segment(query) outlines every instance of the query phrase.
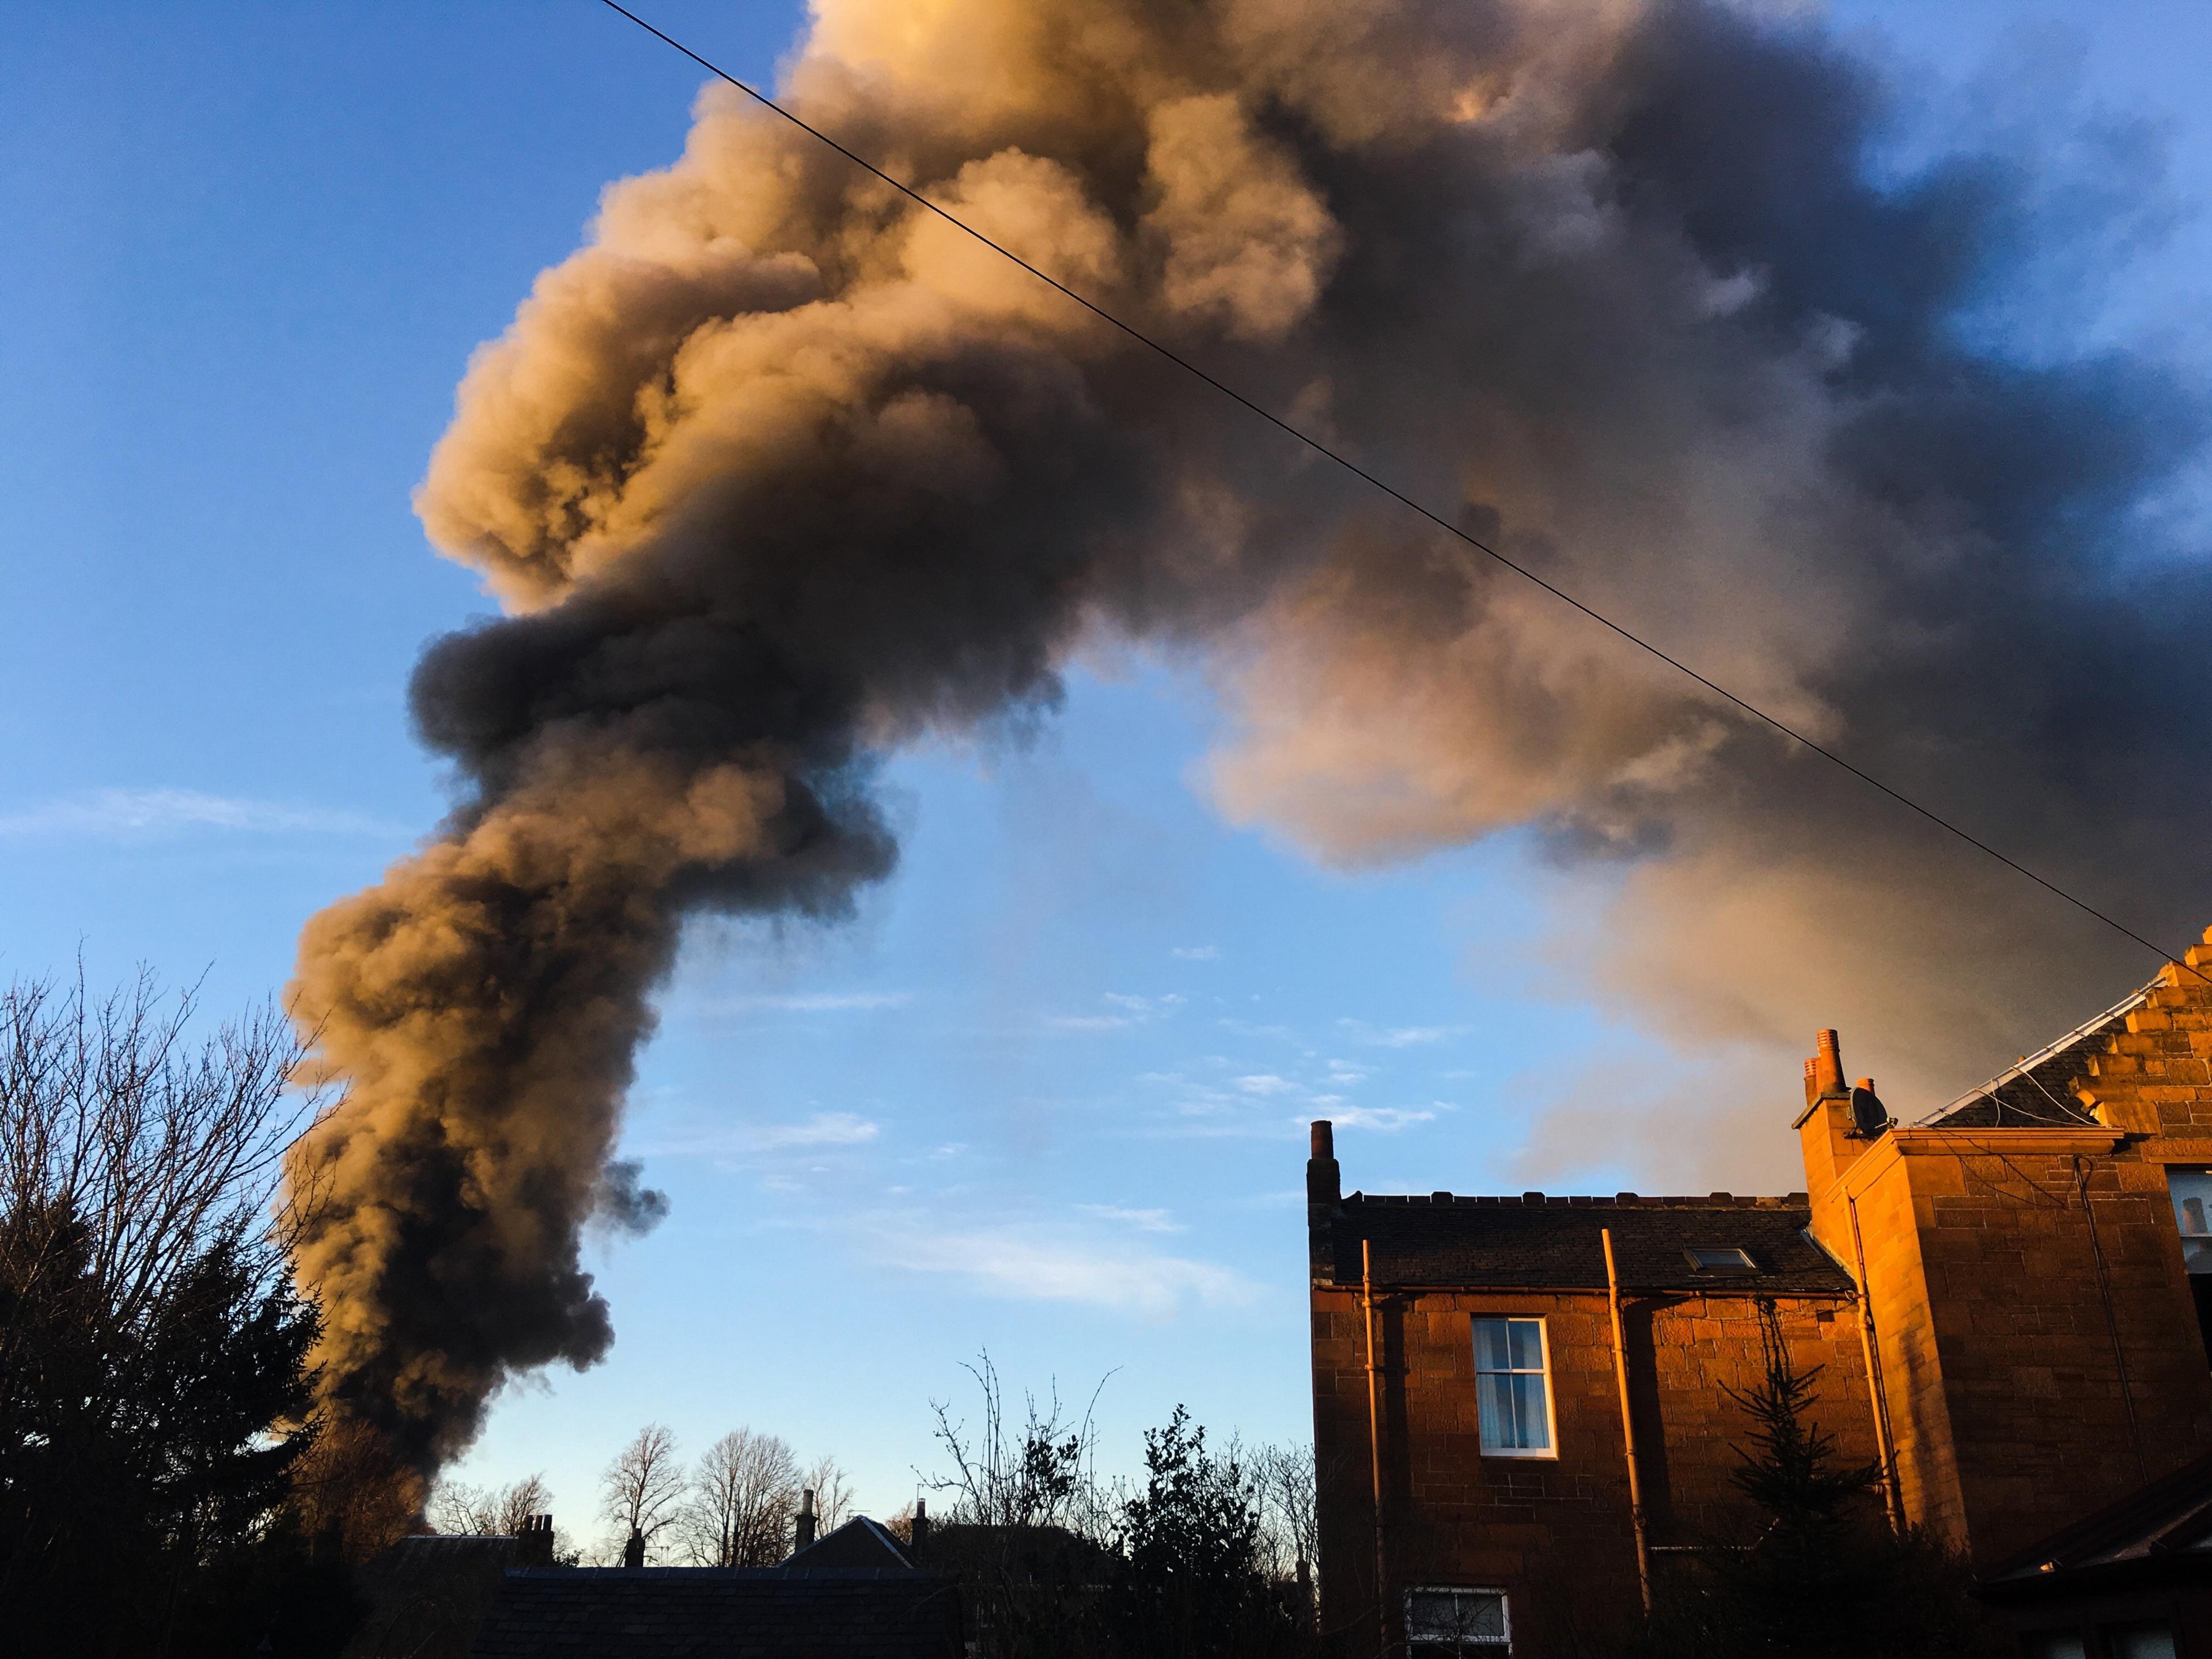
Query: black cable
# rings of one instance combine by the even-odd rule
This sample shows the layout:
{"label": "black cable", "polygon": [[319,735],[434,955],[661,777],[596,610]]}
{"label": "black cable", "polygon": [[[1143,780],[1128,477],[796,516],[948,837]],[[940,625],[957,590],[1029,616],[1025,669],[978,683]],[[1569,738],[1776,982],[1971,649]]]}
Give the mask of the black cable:
{"label": "black cable", "polygon": [[2144,948],[2194,974],[2179,953],[2170,951],[1971,834],[1596,611],[1523,565],[1501,554],[1358,465],[1000,244],[762,93],[612,0],[602,3],[958,230],[1023,269],[1118,331],[1328,460],[1768,726],[1840,768],[1869,786]]}

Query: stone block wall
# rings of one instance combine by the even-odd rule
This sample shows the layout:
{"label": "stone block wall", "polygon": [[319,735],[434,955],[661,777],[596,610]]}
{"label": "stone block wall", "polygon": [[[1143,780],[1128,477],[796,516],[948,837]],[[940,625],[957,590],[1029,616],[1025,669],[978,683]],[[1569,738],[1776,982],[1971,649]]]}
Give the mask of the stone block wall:
{"label": "stone block wall", "polygon": [[[1596,1650],[1637,1611],[1638,1589],[1608,1304],[1603,1291],[1377,1291],[1377,1327],[1385,1565],[1391,1640],[1407,1585],[1437,1584],[1504,1589],[1509,1597],[1517,1654]],[[1763,1370],[1757,1304],[1747,1295],[1624,1295],[1632,1405],[1650,1541],[1662,1547],[1736,1539],[1750,1520],[1730,1479],[1750,1425],[1726,1389],[1752,1388]],[[1316,1450],[1322,1486],[1323,1622],[1336,1653],[1372,1655],[1378,1639],[1366,1357],[1358,1291],[1317,1286],[1312,1291]],[[1479,1435],[1471,1322],[1478,1315],[1544,1318],[1549,1350],[1556,1456],[1546,1458],[1485,1456]],[[1821,1368],[1816,1420],[1837,1437],[1842,1460],[1874,1461],[1873,1420],[1852,1303],[1844,1298],[1796,1296],[1776,1299],[1786,1341],[1801,1368]]]}
{"label": "stone block wall", "polygon": [[2212,1448],[2212,1388],[2166,1191],[2164,1168],[2127,1136],[2092,1128],[1892,1129],[1814,1203],[1818,1236],[1843,1261],[1853,1260],[1850,1222],[1855,1210],[1876,1328],[1905,1513],[1986,1566]]}
{"label": "stone block wall", "polygon": [[2127,1015],[2123,1032],[2088,1045],[2085,1074],[2076,1084],[2076,1097],[2104,1122],[2133,1133],[2212,1139],[2212,931],[2208,931],[2206,943],[2189,949],[2182,963],[2168,963],[2143,1006]]}

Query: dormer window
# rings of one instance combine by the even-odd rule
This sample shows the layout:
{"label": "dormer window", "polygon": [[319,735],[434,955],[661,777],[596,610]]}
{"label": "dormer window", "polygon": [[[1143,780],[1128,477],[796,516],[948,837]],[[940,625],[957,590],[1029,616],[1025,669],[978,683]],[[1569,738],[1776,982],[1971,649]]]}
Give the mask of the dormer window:
{"label": "dormer window", "polygon": [[1693,1247],[1686,1248],[1684,1253],[1693,1270],[1700,1273],[1719,1275],[1754,1273],[1758,1269],[1746,1251],[1735,1247]]}

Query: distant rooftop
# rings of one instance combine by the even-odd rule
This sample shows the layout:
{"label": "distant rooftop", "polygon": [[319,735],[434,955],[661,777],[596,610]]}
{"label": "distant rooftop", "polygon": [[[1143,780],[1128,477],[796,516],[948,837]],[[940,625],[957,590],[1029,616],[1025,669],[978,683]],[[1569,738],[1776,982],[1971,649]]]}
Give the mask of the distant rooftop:
{"label": "distant rooftop", "polygon": [[742,1659],[960,1659],[963,1648],[960,1598],[954,1583],[901,1569],[827,1576],[782,1569],[551,1569],[510,1571],[475,1638],[474,1659],[539,1659],[556,1653],[568,1659],[696,1659],[703,1655],[742,1656]]}

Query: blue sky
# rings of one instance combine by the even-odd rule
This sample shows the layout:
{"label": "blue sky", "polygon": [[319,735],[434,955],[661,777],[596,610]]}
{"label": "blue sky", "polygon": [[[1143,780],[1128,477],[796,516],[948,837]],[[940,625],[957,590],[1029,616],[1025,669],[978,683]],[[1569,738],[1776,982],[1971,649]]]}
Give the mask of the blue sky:
{"label": "blue sky", "polygon": [[[741,1422],[843,1459],[878,1513],[902,1504],[929,1454],[927,1401],[959,1391],[958,1362],[988,1346],[1012,1381],[1085,1394],[1109,1370],[1100,1421],[1116,1459],[1180,1401],[1206,1423],[1264,1439],[1300,1438],[1307,1423],[1298,1207],[1304,1119],[1334,1115],[1348,1183],[1384,1190],[1597,1189],[1789,1182],[1790,1074],[1761,1056],[1679,1052],[1587,1001],[1542,944],[1593,893],[1543,869],[1511,838],[1392,870],[1343,875],[1219,821],[1193,781],[1216,721],[1203,684],[1167,661],[1081,668],[1062,711],[1028,740],[903,756],[887,775],[906,836],[903,867],[847,927],[703,927],[691,939],[635,1096],[625,1144],[673,1207],[649,1237],[593,1246],[620,1335],[607,1364],[510,1391],[461,1474],[484,1481],[544,1469],[565,1524],[586,1521],[598,1468],[638,1423],[658,1418],[694,1449]],[[83,957],[96,983],[147,961],[228,1011],[283,985],[301,921],[408,849],[443,810],[439,776],[408,735],[402,692],[422,641],[489,608],[469,574],[430,556],[407,503],[471,348],[501,331],[536,272],[573,250],[602,185],[677,154],[698,73],[593,3],[10,7],[0,79],[0,567],[12,639],[0,659],[0,971],[39,975]],[[2027,113],[2046,94],[2170,118],[2179,173],[2200,176],[2212,131],[2192,95],[2212,40],[2202,8],[1844,4],[1834,15],[1927,86],[1930,116],[1910,142],[1940,144],[1956,97],[1997,86]],[[2194,219],[2083,329],[2204,360],[2195,281],[2207,236]],[[765,79],[800,22],[796,7],[656,3],[650,15],[738,72]],[[1670,1147],[1665,1103],[1716,1088],[1771,1093],[1773,1146]],[[1644,1103],[1651,1133],[1593,1145],[1558,1109]]]}

